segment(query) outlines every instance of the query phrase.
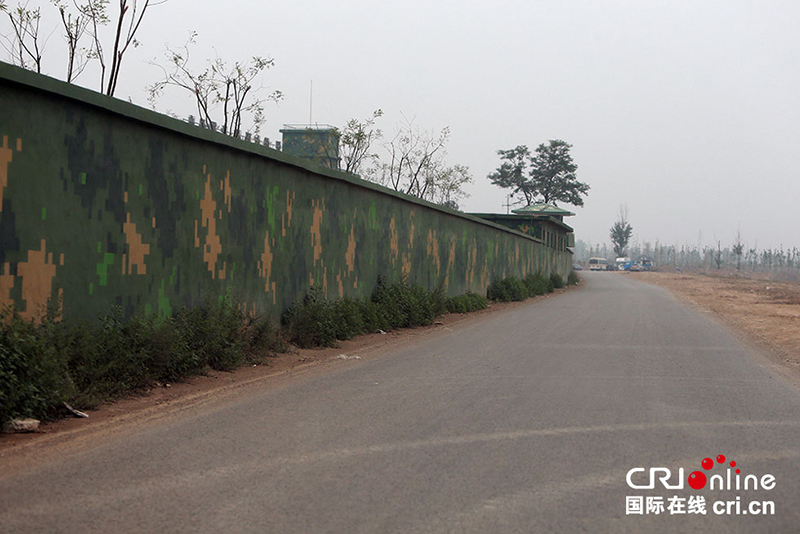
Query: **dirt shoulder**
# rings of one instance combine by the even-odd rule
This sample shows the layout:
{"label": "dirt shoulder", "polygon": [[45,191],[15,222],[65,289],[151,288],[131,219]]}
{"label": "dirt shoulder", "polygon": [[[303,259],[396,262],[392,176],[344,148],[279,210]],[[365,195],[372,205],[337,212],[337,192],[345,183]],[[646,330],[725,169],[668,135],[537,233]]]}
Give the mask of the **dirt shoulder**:
{"label": "dirt shoulder", "polygon": [[581,290],[579,285],[521,302],[505,303],[492,303],[489,308],[467,314],[448,314],[438,318],[432,326],[396,330],[383,334],[378,333],[359,336],[334,348],[297,350],[284,354],[280,354],[261,365],[244,367],[232,372],[210,372],[206,375],[193,377],[183,382],[155,386],[135,396],[99,406],[96,410],[89,411],[89,418],[69,418],[42,424],[39,432],[26,434],[0,434],[0,476],[6,476],[62,455],[97,446],[140,431],[151,425],[165,423],[172,419],[212,404],[219,405],[234,401],[237,395],[254,388],[274,388],[281,387],[301,377],[350,363],[353,359],[367,359],[377,357],[404,344],[412,343],[421,338],[443,334],[455,328],[462,328],[491,314],[501,313],[556,297],[565,291]]}
{"label": "dirt shoulder", "polygon": [[771,361],[777,364],[786,376],[795,382],[800,382],[800,283],[786,282],[740,276],[733,273],[677,273],[643,272],[628,274],[639,280],[663,287],[685,302],[718,318],[747,340],[761,348]]}

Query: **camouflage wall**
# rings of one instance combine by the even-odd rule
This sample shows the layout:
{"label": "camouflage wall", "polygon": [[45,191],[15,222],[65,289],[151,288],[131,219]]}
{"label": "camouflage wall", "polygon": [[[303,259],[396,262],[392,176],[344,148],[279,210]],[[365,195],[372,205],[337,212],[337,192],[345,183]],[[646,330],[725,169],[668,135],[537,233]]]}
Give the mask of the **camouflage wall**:
{"label": "camouflage wall", "polygon": [[442,210],[337,172],[320,169],[270,149],[237,140],[72,86],[0,63],[0,305],[13,304],[25,317],[36,317],[50,299],[59,298],[65,317],[94,318],[118,304],[126,312],[168,313],[175,308],[230,291],[254,310],[278,312],[302,297],[310,284],[321,285],[330,297],[370,294],[380,274],[394,280],[403,273],[431,289],[442,282],[450,295],[469,290],[483,292],[492,278],[540,270],[568,273],[572,254],[547,247],[530,237],[478,219]]}

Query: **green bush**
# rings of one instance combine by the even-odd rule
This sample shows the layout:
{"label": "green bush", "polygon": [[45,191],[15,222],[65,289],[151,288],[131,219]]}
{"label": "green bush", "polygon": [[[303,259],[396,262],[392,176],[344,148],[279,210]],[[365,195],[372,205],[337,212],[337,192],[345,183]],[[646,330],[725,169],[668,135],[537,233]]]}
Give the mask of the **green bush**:
{"label": "green bush", "polygon": [[54,415],[62,401],[74,395],[75,388],[67,372],[67,363],[62,356],[40,333],[30,322],[25,321],[8,310],[4,310],[0,315],[0,387],[0,424],[12,418],[33,416],[42,417]]}
{"label": "green bush", "polygon": [[208,300],[193,309],[183,309],[166,318],[135,316],[125,319],[118,308],[96,323],[62,322],[48,314],[38,326],[8,310],[0,314],[0,423],[15,417],[49,418],[59,414],[65,401],[78,408],[87,408],[147,386],[157,380],[174,381],[203,371],[208,367],[223,370],[233,369],[247,359],[263,358],[286,345],[268,317],[247,317],[239,306],[227,296],[217,301]]}
{"label": "green bush", "polygon": [[580,281],[580,278],[575,270],[571,270],[568,276],[568,280],[567,281],[568,285],[578,285]]}
{"label": "green bush", "polygon": [[345,297],[331,304],[334,315],[334,319],[336,326],[336,335],[337,339],[342,340],[350,339],[365,332],[365,320],[361,305],[358,301],[349,297]]}
{"label": "green bush", "polygon": [[544,276],[540,271],[534,274],[530,274],[525,277],[524,282],[531,296],[543,295],[553,290],[550,287],[550,280]]}
{"label": "green bush", "polygon": [[203,354],[202,362],[213,369],[220,370],[230,370],[235,368],[243,362],[246,347],[243,332],[243,327],[245,323],[245,316],[240,306],[236,305],[227,294],[216,303],[210,300],[206,300],[203,305],[183,311],[188,331],[188,348],[190,352]]}
{"label": "green bush", "polygon": [[448,299],[445,294],[444,288],[442,283],[433,290],[430,295],[434,316],[439,316],[448,312]]}
{"label": "green bush", "polygon": [[364,326],[365,333],[374,333],[380,331],[387,331],[391,330],[389,313],[387,309],[370,299],[363,299],[358,301],[359,306]]}
{"label": "green bush", "polygon": [[324,298],[320,287],[312,287],[302,301],[290,307],[283,315],[282,322],[286,329],[289,340],[302,348],[307,348],[321,346],[334,346],[337,341],[340,329],[337,325],[335,307]]}
{"label": "green bush", "polygon": [[481,309],[485,309],[488,305],[487,299],[480,295],[468,291],[467,293],[453,297],[448,298],[446,301],[446,307],[448,312],[453,313],[467,313]]}
{"label": "green bush", "polygon": [[383,311],[383,316],[388,324],[386,329],[430,325],[435,317],[437,307],[441,307],[441,303],[435,303],[430,293],[417,284],[410,284],[404,279],[388,287],[380,277],[372,298],[373,302]]}
{"label": "green bush", "polygon": [[529,291],[524,282],[513,276],[501,280],[493,282],[487,290],[487,299],[501,302],[520,301],[527,299],[530,295]]}
{"label": "green bush", "polygon": [[565,283],[563,277],[559,274],[554,272],[550,274],[550,279],[554,288],[560,289],[565,287]]}

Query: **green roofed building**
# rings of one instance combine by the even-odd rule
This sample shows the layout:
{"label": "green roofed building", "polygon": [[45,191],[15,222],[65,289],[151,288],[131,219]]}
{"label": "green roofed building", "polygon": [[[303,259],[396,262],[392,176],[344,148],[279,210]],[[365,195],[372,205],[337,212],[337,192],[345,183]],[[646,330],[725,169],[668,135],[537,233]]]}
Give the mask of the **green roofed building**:
{"label": "green roofed building", "polygon": [[565,250],[574,247],[574,232],[572,228],[563,222],[564,217],[576,215],[571,212],[550,204],[536,203],[516,210],[512,210],[512,214],[498,214],[472,213],[471,215],[517,230],[542,240],[545,244],[558,250]]}
{"label": "green roofed building", "polygon": [[336,170],[340,169],[339,144],[339,132],[334,126],[325,124],[286,124],[280,131],[282,135],[282,151],[287,154],[309,160],[323,167]]}
{"label": "green roofed building", "polygon": [[535,204],[532,204],[525,207],[514,210],[511,212],[518,215],[533,215],[538,216],[543,215],[557,218],[557,220],[562,221],[564,216],[574,216],[575,214],[569,211],[547,203],[539,203]]}

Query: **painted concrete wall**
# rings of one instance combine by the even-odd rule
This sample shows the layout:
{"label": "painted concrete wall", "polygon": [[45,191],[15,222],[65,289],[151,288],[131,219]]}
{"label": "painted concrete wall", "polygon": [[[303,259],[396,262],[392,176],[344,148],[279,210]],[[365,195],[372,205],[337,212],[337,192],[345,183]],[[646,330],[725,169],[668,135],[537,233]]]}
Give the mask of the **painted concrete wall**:
{"label": "painted concrete wall", "polygon": [[429,288],[443,283],[450,295],[470,290],[483,293],[492,279],[538,271],[568,273],[572,260],[570,252],[555,250],[522,233],[412,199],[345,174],[323,169],[273,150],[205,130],[96,93],[0,63],[0,305],[13,304],[25,317],[36,317],[50,299],[59,299],[65,317],[94,318],[118,304],[126,314],[141,312],[167,314],[175,308],[229,292],[255,310],[277,314],[304,295],[309,285],[321,285],[329,297],[370,295],[379,275],[393,281],[403,274]]}

